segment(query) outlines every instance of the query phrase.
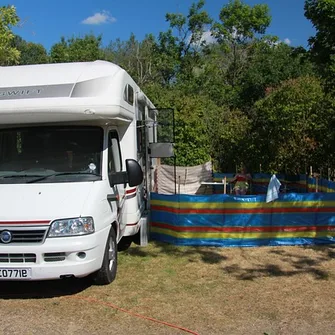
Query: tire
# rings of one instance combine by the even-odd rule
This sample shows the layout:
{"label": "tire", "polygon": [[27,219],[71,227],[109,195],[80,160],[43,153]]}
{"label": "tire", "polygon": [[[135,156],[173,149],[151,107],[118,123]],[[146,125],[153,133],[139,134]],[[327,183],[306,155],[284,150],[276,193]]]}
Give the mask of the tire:
{"label": "tire", "polygon": [[126,251],[131,245],[133,241],[133,236],[123,236],[119,242],[118,245],[118,251]]}
{"label": "tire", "polygon": [[141,226],[139,230],[133,237],[133,242],[137,245],[141,245],[141,231],[142,227]]}
{"label": "tire", "polygon": [[95,284],[100,285],[105,285],[109,284],[114,281],[117,271],[117,251],[116,236],[113,227],[111,227],[107,241],[105,250],[101,269],[96,272],[93,277]]}

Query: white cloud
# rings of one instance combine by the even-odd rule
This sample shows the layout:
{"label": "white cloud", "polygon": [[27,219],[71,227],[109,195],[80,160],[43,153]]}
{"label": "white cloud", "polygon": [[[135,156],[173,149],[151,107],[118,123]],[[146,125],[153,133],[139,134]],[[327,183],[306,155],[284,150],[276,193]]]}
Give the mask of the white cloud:
{"label": "white cloud", "polygon": [[[203,44],[211,44],[216,43],[216,39],[212,36],[211,35],[211,31],[209,30],[203,32],[200,38],[200,40],[197,39],[197,42],[193,42],[192,45],[194,47],[199,47]],[[186,41],[188,43],[190,43],[192,37],[192,33],[191,35],[189,35]]]}
{"label": "white cloud", "polygon": [[92,16],[88,17],[81,22],[82,24],[93,25],[98,25],[108,23],[112,23],[116,22],[116,18],[113,17],[109,12],[104,10],[105,11],[103,11],[96,13]]}
{"label": "white cloud", "polygon": [[289,38],[285,38],[284,41],[285,44],[290,45],[292,43],[290,39]]}
{"label": "white cloud", "polygon": [[209,30],[204,32],[203,33],[201,38],[201,42],[205,42],[207,44],[212,44],[216,42],[216,39],[211,35],[211,31]]}

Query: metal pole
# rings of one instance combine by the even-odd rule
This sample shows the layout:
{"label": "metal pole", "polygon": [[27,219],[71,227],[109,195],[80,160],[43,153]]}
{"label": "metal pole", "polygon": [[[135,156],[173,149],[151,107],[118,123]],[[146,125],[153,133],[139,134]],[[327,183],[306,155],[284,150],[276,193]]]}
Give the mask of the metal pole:
{"label": "metal pole", "polygon": [[177,194],[177,183],[176,168],[176,156],[174,156],[174,174],[175,188],[175,194]]}

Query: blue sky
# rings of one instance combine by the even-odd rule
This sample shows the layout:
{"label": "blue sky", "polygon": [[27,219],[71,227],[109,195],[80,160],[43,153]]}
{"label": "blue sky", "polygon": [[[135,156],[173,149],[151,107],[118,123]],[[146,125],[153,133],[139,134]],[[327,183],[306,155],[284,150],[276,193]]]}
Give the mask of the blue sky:
{"label": "blue sky", "polygon": [[[73,0],[13,0],[9,2],[0,0],[1,5],[14,5],[21,20],[20,27],[15,29],[16,33],[26,40],[44,45],[49,50],[51,46],[59,41],[61,37],[81,37],[88,33],[98,35],[102,34],[104,46],[117,38],[124,40],[128,39],[132,31],[140,41],[147,33],[152,33],[157,36],[160,31],[167,31],[168,25],[165,21],[165,14],[169,12],[174,13],[178,12],[186,14],[190,5],[196,0]],[[270,7],[272,22],[267,33],[276,35],[282,40],[293,46],[308,46],[307,39],[315,33],[311,23],[304,16],[304,0],[243,0],[250,5],[265,3]],[[229,0],[206,0],[205,9],[214,20],[218,20],[220,10]]]}

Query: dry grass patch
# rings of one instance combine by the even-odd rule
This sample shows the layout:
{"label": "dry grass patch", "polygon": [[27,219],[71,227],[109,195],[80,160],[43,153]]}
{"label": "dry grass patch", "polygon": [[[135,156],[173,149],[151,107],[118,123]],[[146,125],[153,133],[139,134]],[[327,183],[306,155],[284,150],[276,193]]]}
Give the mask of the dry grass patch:
{"label": "dry grass patch", "polygon": [[133,246],[127,251],[119,254],[119,267],[116,281],[108,286],[92,286],[89,281],[83,280],[30,283],[2,283],[0,290],[0,318],[8,327],[4,330],[0,330],[0,334],[82,334],[186,334],[185,332],[135,317],[112,308],[105,304],[113,304],[130,311],[182,326],[201,334],[328,334],[333,333],[335,314],[333,306],[335,294],[335,250],[332,246],[314,247],[213,248],[193,247],[177,247],[170,245],[152,242],[149,246],[144,248]]}

